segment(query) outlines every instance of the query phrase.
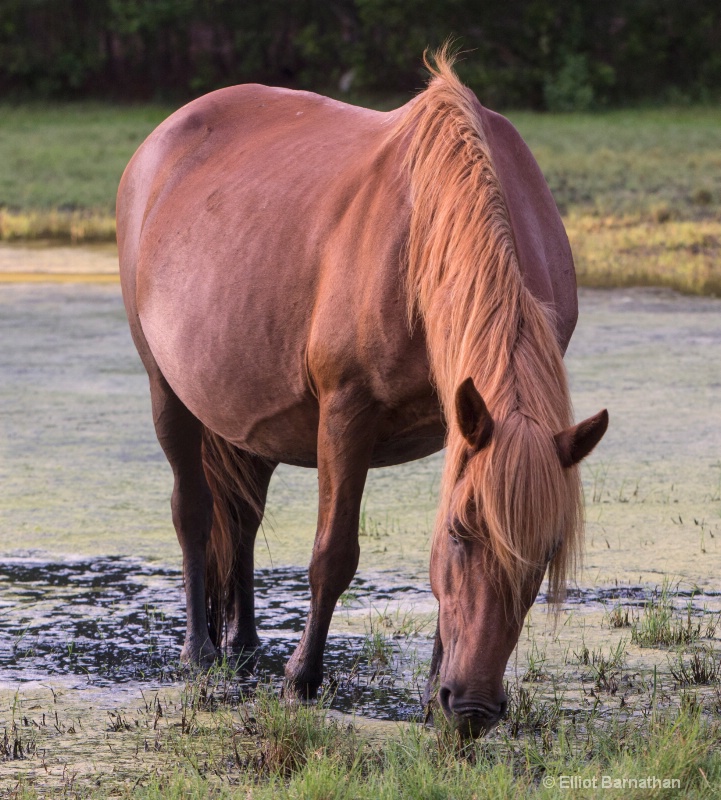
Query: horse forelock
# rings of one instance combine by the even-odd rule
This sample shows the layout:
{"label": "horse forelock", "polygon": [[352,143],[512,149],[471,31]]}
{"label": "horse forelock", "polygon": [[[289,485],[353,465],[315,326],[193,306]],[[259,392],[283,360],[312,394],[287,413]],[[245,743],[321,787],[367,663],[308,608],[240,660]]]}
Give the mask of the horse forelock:
{"label": "horse forelock", "polygon": [[[476,535],[486,537],[498,565],[507,578],[516,604],[520,601],[528,568],[536,568],[554,552],[549,574],[550,596],[558,600],[579,556],[582,535],[581,490],[577,467],[562,470],[552,436],[572,424],[572,411],[561,350],[555,332],[553,310],[543,305],[524,285],[514,243],[510,219],[483,126],[477,99],[456,77],[446,50],[436,54],[430,85],[411,105],[392,134],[402,140],[411,194],[411,216],[408,240],[406,288],[409,320],[423,319],[433,378],[448,422],[447,453],[435,535],[444,535],[448,517],[463,517],[471,507],[483,513],[484,529],[467,526]],[[468,448],[453,417],[455,391],[463,380],[471,375],[497,425],[489,448],[469,461],[464,473],[465,499],[454,491],[459,473],[463,472]]]}
{"label": "horse forelock", "polygon": [[[435,536],[447,535],[447,520],[457,521],[463,531],[482,540],[488,547],[493,557],[488,573],[491,578],[503,575],[516,613],[520,612],[528,578],[539,569],[544,569],[550,558],[549,599],[556,604],[563,598],[567,577],[574,572],[579,553],[582,524],[582,504],[577,468],[565,469],[560,465],[551,430],[545,425],[515,410],[495,427],[493,438],[489,446],[468,461],[462,477],[462,492],[454,491],[456,484],[451,472],[444,473],[441,502]],[[456,458],[459,446],[465,448],[456,437],[449,437],[447,457],[450,463]]]}

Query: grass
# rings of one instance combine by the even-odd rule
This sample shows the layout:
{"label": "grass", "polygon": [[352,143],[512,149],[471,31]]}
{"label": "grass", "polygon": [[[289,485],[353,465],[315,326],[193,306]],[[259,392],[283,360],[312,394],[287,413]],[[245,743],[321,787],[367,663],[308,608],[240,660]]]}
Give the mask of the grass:
{"label": "grass", "polygon": [[710,108],[668,108],[612,111],[601,114],[510,115],[536,156],[564,217],[574,254],[580,284],[598,287],[642,285],[663,286],[694,294],[721,294],[721,152],[717,145],[721,111]]}
{"label": "grass", "polygon": [[721,110],[712,107],[622,110],[593,114],[536,114],[522,113],[508,114],[536,156],[563,215],[626,218],[642,218],[659,223],[669,219],[703,219],[718,216],[721,209],[721,152],[718,147],[718,130],[721,123]]}
{"label": "grass", "polygon": [[[644,616],[664,613],[655,630],[697,629],[709,642],[700,645],[694,635],[671,656],[658,648],[652,670],[627,651],[624,636],[590,649],[581,636],[581,649],[558,660],[564,646],[559,642],[554,655],[530,637],[523,677],[507,683],[508,715],[490,735],[473,743],[459,742],[440,716],[434,729],[415,724],[374,723],[332,711],[333,695],[327,692],[317,704],[309,705],[281,697],[271,685],[240,690],[236,668],[226,661],[187,677],[180,692],[172,688],[142,692],[142,703],[95,714],[64,705],[61,692],[43,701],[36,693],[26,699],[18,691],[9,701],[0,738],[0,781],[5,797],[26,800],[44,797],[101,798],[252,800],[309,800],[422,799],[583,798],[599,796],[603,787],[617,789],[623,798],[669,797],[716,798],[721,787],[721,673],[714,615],[677,606],[679,596],[665,583],[631,624],[641,625]],[[415,629],[405,618],[384,612],[373,615],[370,635],[382,628],[402,635]],[[71,750],[88,754],[92,762],[71,760]],[[661,646],[679,637],[657,636]]]}
{"label": "grass", "polygon": [[631,624],[631,642],[642,647],[675,646],[686,646],[694,643],[703,638],[711,638],[715,636],[719,620],[718,616],[711,615],[705,622],[699,620],[693,613],[691,602],[687,604],[686,613],[680,616],[675,613],[670,583],[666,579],[660,589],[654,593],[644,605],[642,615]]}
{"label": "grass", "polygon": [[0,205],[14,211],[43,211],[112,213],[119,179],[130,157],[141,142],[173,109],[152,106],[122,107],[83,103],[62,105],[0,105]]}
{"label": "grass", "polygon": [[[575,255],[580,284],[590,286],[660,285],[695,294],[721,294],[721,152],[718,147],[721,109],[709,107],[609,111],[595,114],[556,114],[508,113],[539,161],[563,215]],[[0,104],[0,240],[111,241],[114,235],[113,208],[118,181],[128,160],[142,140],[173,109],[159,106],[124,107],[89,104],[4,106]]]}
{"label": "grass", "polygon": [[120,107],[83,103],[62,105],[0,105],[0,241],[27,240],[112,241],[114,237],[114,204],[118,183],[127,162],[139,144],[173,109],[153,106]]}
{"label": "grass", "polygon": [[693,220],[666,220],[659,222],[643,217],[602,217],[574,215],[565,220],[574,255],[579,283],[585,286],[604,288],[634,286],[660,286],[692,294],[721,296],[721,218]]}
{"label": "grass", "polygon": [[[191,798],[243,799],[289,798],[314,800],[443,799],[589,797],[583,786],[601,785],[601,781],[634,781],[622,795],[631,798],[657,796],[638,782],[652,779],[676,781],[675,790],[664,792],[663,797],[713,798],[721,780],[721,756],[716,745],[721,729],[718,721],[702,713],[703,705],[693,696],[672,710],[608,724],[592,713],[580,720],[563,716],[558,703],[540,701],[535,691],[522,688],[510,691],[509,715],[501,731],[491,738],[462,746],[446,729],[430,730],[417,725],[406,726],[380,741],[347,719],[330,718],[324,705],[310,706],[285,702],[264,687],[237,709],[220,705],[208,716],[202,704],[185,699],[197,716],[191,724],[178,725],[176,719],[166,720],[151,703],[145,717],[113,715],[108,737],[115,743],[118,737],[145,737],[145,745],[137,750],[134,771],[115,781],[82,781],[70,773],[64,776],[54,795],[75,798],[144,798],[148,800]],[[47,796],[42,770],[33,778],[21,778],[6,786],[5,797],[26,800]],[[14,730],[3,745],[8,758],[20,759],[27,753]],[[574,776],[575,786],[564,790],[564,776]],[[151,747],[147,745],[149,727],[158,733]],[[35,749],[27,754],[39,760]],[[148,761],[146,770],[137,768]]]}
{"label": "grass", "polygon": [[703,647],[692,654],[691,658],[687,662],[680,653],[676,665],[671,667],[671,673],[680,686],[705,685],[711,685],[721,681],[721,660],[715,652],[710,647]]}
{"label": "grass", "polygon": [[16,212],[0,209],[0,241],[69,241],[73,243],[89,243],[115,241],[115,219],[111,213],[97,210],[72,211],[53,209],[48,211],[36,210]]}

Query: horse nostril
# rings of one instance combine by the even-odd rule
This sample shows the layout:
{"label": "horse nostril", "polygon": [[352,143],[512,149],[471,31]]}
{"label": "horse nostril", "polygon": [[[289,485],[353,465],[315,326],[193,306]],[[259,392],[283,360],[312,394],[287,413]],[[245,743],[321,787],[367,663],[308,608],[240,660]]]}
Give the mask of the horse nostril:
{"label": "horse nostril", "polygon": [[439,691],[438,698],[441,706],[445,715],[450,720],[452,713],[450,705],[451,697],[452,695],[451,690],[446,687],[441,687]]}
{"label": "horse nostril", "polygon": [[500,706],[499,705],[500,710],[498,718],[500,721],[505,716],[507,708],[508,702],[507,704],[507,699],[503,699],[505,700],[501,701]]}

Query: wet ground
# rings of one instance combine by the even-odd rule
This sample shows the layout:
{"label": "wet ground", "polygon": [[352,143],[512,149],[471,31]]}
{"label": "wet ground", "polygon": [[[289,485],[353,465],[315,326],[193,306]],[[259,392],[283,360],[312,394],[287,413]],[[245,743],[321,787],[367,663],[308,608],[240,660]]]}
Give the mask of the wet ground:
{"label": "wet ground", "polygon": [[[186,628],[181,571],[126,557],[60,560],[49,562],[26,558],[5,559],[0,568],[0,687],[54,681],[65,689],[82,690],[90,686],[107,689],[122,684],[142,684],[151,688],[180,682],[188,675],[177,661]],[[344,599],[338,616],[346,615],[346,630],[330,635],[325,666],[335,694],[334,709],[390,720],[408,719],[419,715],[420,673],[414,679],[411,671],[421,652],[429,656],[430,641],[415,630],[405,632],[403,647],[393,642],[393,632],[383,627],[389,638],[382,653],[371,653],[362,624],[354,629],[349,617],[365,616],[370,603],[387,614],[389,607],[410,606],[428,599],[424,587],[378,585],[359,576]],[[242,656],[235,692],[251,691],[258,683],[280,685],[284,666],[299,639],[308,605],[307,570],[293,566],[259,570],[256,579],[256,617],[263,636],[263,647],[255,653]],[[402,664],[401,650],[409,650],[409,641],[413,641],[412,663]]]}
{"label": "wet ground", "polygon": [[[8,714],[15,691],[38,692],[41,685],[74,698],[100,692],[108,709],[143,690],[171,687],[183,679],[177,662],[184,622],[179,552],[169,515],[170,472],[152,433],[147,382],[128,335],[118,284],[110,283],[112,258],[83,252],[75,273],[70,247],[46,266],[49,273],[85,275],[81,283],[29,282],[18,279],[22,264],[37,277],[43,258],[0,249],[0,272],[13,277],[0,285],[0,629],[0,726]],[[588,515],[586,567],[568,598],[560,637],[552,633],[541,597],[509,668],[509,678],[525,671],[529,654],[541,639],[565,649],[609,644],[603,616],[616,604],[639,609],[667,575],[672,578],[680,605],[693,596],[695,614],[719,610],[721,560],[721,302],[653,290],[581,291],[581,320],[566,358],[578,419],[608,406],[612,427],[583,470]],[[386,720],[408,719],[419,713],[418,696],[430,648],[434,608],[427,581],[428,547],[442,454],[401,467],[374,471],[369,477],[361,524],[361,560],[358,577],[336,612],[326,662],[338,693],[335,707]],[[265,647],[251,679],[278,680],[301,629],[308,599],[306,572],[315,524],[316,472],[281,466],[271,484],[268,519],[257,547],[258,623]]]}

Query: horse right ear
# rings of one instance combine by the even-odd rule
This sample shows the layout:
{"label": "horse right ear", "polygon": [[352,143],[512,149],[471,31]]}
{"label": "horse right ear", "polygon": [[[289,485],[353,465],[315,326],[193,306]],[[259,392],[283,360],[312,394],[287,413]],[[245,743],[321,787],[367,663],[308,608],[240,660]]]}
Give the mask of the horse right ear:
{"label": "horse right ear", "polygon": [[459,387],[456,393],[455,402],[456,419],[462,434],[468,443],[474,450],[479,451],[489,444],[493,433],[494,423],[485,403],[475,386],[472,378],[468,377]]}
{"label": "horse right ear", "polygon": [[606,432],[609,419],[607,410],[604,409],[596,415],[570,428],[555,435],[554,439],[561,464],[564,468],[568,468],[578,463],[590,453],[598,443]]}

